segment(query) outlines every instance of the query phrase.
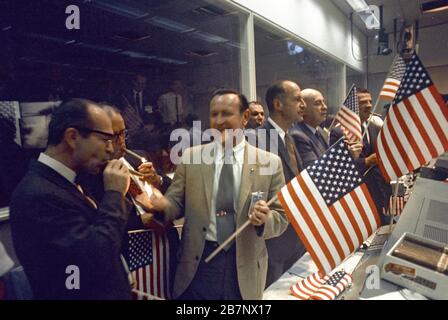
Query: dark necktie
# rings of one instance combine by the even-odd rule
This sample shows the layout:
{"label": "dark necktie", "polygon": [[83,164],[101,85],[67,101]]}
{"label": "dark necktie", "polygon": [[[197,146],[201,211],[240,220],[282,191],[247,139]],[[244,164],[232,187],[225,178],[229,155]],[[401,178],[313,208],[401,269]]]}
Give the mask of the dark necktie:
{"label": "dark necktie", "polygon": [[141,107],[140,94],[141,93],[137,92],[135,94],[135,101],[136,109],[138,112],[139,114],[141,111]]}
{"label": "dark necktie", "polygon": [[322,151],[326,151],[327,147],[327,145],[324,139],[318,130],[316,130],[315,135],[319,144],[319,147],[320,145]]}
{"label": "dark necktie", "polygon": [[291,168],[293,169],[293,172],[296,176],[299,172],[298,167],[298,164],[295,152],[294,143],[290,135],[286,133],[285,138],[285,146],[289,157],[290,163]]}
{"label": "dark necktie", "polygon": [[[226,152],[226,156],[220,175],[217,193],[216,196],[216,224],[217,240],[220,245],[235,231],[235,220],[234,197],[234,183],[232,159],[233,157],[233,152]],[[223,248],[227,251],[232,244],[232,243]]]}

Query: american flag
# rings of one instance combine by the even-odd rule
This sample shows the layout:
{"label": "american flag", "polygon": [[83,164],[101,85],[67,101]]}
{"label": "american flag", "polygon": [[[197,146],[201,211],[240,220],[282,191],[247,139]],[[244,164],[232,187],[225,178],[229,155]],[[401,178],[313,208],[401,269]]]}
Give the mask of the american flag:
{"label": "american flag", "polygon": [[402,79],[405,73],[406,67],[406,63],[400,55],[397,55],[394,59],[390,72],[380,93],[380,98],[391,101],[394,99],[396,93],[399,88]]}
{"label": "american flag", "polygon": [[290,288],[292,295],[301,300],[333,300],[341,293],[352,283],[352,279],[351,275],[342,270],[334,272],[330,277],[329,275],[321,276],[320,272],[313,274],[298,282]]}
{"label": "american flag", "polygon": [[[392,216],[396,216],[401,215],[401,214],[404,209],[405,205],[407,201],[406,201],[404,196],[397,196],[396,198],[392,196],[389,199],[389,206],[387,210],[384,207],[383,210],[383,214],[387,216],[394,215]],[[395,210],[393,210],[393,204],[395,201],[396,205]]]}
{"label": "american flag", "polygon": [[353,86],[348,95],[343,105],[340,109],[336,115],[336,120],[340,123],[343,132],[346,137],[349,141],[357,142],[362,141],[362,134],[361,123],[359,115],[359,102],[357,94],[357,90],[356,86]]}
{"label": "american flag", "polygon": [[360,246],[380,225],[380,220],[375,206],[365,183],[361,183],[362,178],[344,142],[341,139],[317,160],[303,171],[288,184],[280,190],[278,197],[291,223],[320,271],[325,274],[331,271]]}
{"label": "american flag", "polygon": [[20,116],[21,118],[20,111],[19,102],[17,101],[0,101],[0,117],[3,117],[9,120],[13,124],[15,125],[16,129],[16,135],[15,142],[20,145],[21,145],[20,127],[19,122]]}
{"label": "american flag", "polygon": [[[159,235],[150,230],[128,231],[128,246],[125,255],[125,257],[132,275],[136,282],[136,290],[148,295],[168,299],[170,298],[169,285],[170,281],[169,276],[169,242],[166,234]],[[137,295],[137,299],[145,299],[144,295]]]}
{"label": "american flag", "polygon": [[406,72],[376,142],[377,155],[381,172],[387,181],[395,180],[399,177],[420,167],[432,159],[448,150],[448,109],[433,83],[429,75],[417,55],[414,54],[407,66]]}

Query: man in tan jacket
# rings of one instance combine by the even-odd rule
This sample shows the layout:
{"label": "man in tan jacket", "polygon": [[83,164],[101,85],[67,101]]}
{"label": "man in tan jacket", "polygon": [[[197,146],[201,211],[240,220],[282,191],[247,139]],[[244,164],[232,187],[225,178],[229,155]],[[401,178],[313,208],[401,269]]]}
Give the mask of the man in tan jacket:
{"label": "man in tan jacket", "polygon": [[[185,217],[174,287],[174,297],[181,299],[216,299],[261,299],[265,285],[268,259],[265,240],[279,235],[286,229],[288,222],[284,212],[277,199],[268,207],[266,201],[259,201],[251,208],[252,192],[265,191],[267,200],[272,199],[285,184],[280,159],[275,155],[249,145],[244,139],[243,130],[243,113],[247,106],[247,99],[237,92],[229,90],[221,90],[214,93],[210,103],[210,122],[215,142],[187,149],[182,158],[182,163],[178,165],[173,181],[165,196],[152,197],[152,201],[155,208],[163,212],[166,220]],[[235,240],[208,263],[204,261],[234,230],[244,224],[249,219],[251,223]]]}

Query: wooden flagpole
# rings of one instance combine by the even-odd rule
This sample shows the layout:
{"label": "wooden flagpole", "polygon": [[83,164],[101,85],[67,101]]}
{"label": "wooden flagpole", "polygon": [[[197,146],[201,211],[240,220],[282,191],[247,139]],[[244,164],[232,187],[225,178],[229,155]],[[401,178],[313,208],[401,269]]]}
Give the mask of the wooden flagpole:
{"label": "wooden flagpole", "polygon": [[[206,263],[210,262],[216,255],[222,251],[224,247],[225,247],[235,238],[251,224],[250,220],[249,219],[241,226],[218,247],[208,256],[205,260]],[[277,193],[274,197],[267,202],[267,206],[269,207],[277,198]]]}

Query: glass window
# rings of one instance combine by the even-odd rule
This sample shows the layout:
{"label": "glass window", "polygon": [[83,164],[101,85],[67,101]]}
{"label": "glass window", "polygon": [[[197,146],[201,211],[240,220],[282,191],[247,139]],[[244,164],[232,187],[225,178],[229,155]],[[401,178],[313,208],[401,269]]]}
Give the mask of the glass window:
{"label": "glass window", "polygon": [[[20,2],[11,0],[0,2],[0,83],[0,101],[18,101],[20,109],[23,141],[27,150],[33,150],[32,157],[46,146],[46,128],[53,109],[63,100],[74,97],[85,98],[98,102],[112,103],[124,111],[129,111],[141,120],[126,123],[131,134],[127,146],[150,152],[154,152],[169,148],[169,134],[175,127],[190,126],[192,118],[202,120],[202,130],[207,129],[209,122],[209,98],[215,89],[224,87],[241,90],[241,57],[244,46],[240,44],[241,30],[247,15],[236,11],[232,5],[204,0],[146,0],[125,0],[65,1],[57,0]],[[42,134],[36,138],[26,138],[34,132]],[[70,9],[70,4],[78,7],[79,13]],[[31,131],[30,125],[38,126]]]}
{"label": "glass window", "polygon": [[345,75],[343,71],[344,65],[320,53],[291,35],[261,20],[255,19],[255,41],[256,63],[257,93],[257,100],[265,101],[265,94],[269,86],[277,80],[285,79],[292,80],[298,83],[301,89],[309,88],[313,88],[322,92],[327,101],[330,113],[335,113],[344,96],[345,86]]}

